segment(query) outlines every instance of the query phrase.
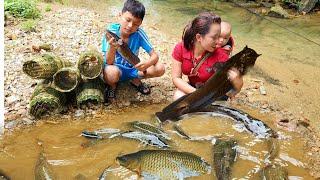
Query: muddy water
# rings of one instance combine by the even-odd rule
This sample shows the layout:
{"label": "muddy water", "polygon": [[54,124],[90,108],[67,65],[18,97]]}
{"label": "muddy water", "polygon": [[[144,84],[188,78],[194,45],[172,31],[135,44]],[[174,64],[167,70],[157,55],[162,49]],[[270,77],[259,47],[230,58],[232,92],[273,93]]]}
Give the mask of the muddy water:
{"label": "muddy water", "polygon": [[[40,149],[37,142],[42,141],[46,157],[58,179],[71,179],[80,174],[89,179],[94,179],[98,177],[105,168],[110,166],[114,168],[119,167],[115,162],[116,156],[137,151],[143,149],[156,149],[152,147],[146,146],[135,140],[121,139],[103,140],[86,147],[84,145],[91,141],[79,135],[84,130],[93,130],[101,128],[115,128],[124,130],[128,130],[127,122],[138,120],[153,123],[157,123],[152,117],[153,113],[159,109],[159,104],[142,108],[128,109],[118,114],[103,114],[98,118],[87,118],[76,120],[52,120],[39,122],[36,126],[6,134],[1,141],[0,162],[0,167],[14,179],[32,179],[34,175],[34,169]],[[256,171],[265,164],[265,160],[267,155],[267,144],[262,140],[256,139],[253,135],[246,131],[230,119],[224,119],[206,114],[195,114],[184,118],[178,125],[189,135],[194,137],[213,136],[236,139],[238,143],[237,152],[237,160],[233,167],[233,177],[237,179],[243,178],[247,179],[253,176]],[[280,144],[280,152],[275,161],[288,169],[289,175],[307,179],[311,178],[308,174],[306,163],[304,160],[303,145],[301,140],[298,136],[284,132],[279,132],[281,137]],[[163,127],[167,133],[171,136],[172,140],[170,144],[174,150],[191,152],[202,157],[212,165],[212,145],[210,141],[198,141],[194,142],[183,139],[175,133],[172,127],[173,123],[167,123]],[[123,168],[117,169],[109,176],[123,179],[136,176]],[[246,110],[251,114],[269,123],[270,117]],[[199,179],[214,179],[214,175],[210,174]]]}

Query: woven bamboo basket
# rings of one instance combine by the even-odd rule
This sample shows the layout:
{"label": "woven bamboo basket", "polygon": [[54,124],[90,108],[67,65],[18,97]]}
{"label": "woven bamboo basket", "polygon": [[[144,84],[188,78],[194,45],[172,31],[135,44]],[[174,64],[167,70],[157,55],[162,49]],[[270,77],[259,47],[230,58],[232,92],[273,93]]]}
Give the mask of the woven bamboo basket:
{"label": "woven bamboo basket", "polygon": [[77,67],[83,79],[94,79],[100,75],[102,71],[103,67],[103,58],[101,53],[95,49],[91,49],[86,52],[82,54],[81,55],[77,63]]}
{"label": "woven bamboo basket", "polygon": [[77,69],[73,67],[65,67],[67,68],[63,68],[56,72],[53,76],[53,88],[61,92],[69,92],[73,90],[77,87],[81,80],[80,74],[78,70],[79,69]]}
{"label": "woven bamboo basket", "polygon": [[104,102],[104,93],[103,95],[104,87],[105,87],[104,82],[99,78],[97,78],[93,80],[88,80],[84,82],[82,82],[80,86],[77,88],[76,93],[76,98],[77,104],[78,106],[85,105],[90,102],[90,103],[97,104]]}
{"label": "woven bamboo basket", "polygon": [[32,60],[26,61],[23,65],[23,72],[35,79],[42,79],[51,78],[60,68],[71,66],[70,62],[48,54],[44,54],[44,55],[39,56]]}
{"label": "woven bamboo basket", "polygon": [[43,84],[39,84],[35,89],[32,95],[30,103],[30,108],[29,113],[35,117],[38,118],[42,116],[43,115],[50,113],[54,113],[61,112],[65,103],[66,103],[66,99],[65,94],[56,90],[48,85]]}

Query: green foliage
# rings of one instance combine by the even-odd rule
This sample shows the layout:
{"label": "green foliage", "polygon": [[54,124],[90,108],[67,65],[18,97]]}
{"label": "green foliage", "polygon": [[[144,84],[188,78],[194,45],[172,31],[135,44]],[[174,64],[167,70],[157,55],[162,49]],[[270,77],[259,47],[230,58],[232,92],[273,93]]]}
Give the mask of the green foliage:
{"label": "green foliage", "polygon": [[5,0],[4,3],[4,10],[10,12],[10,14],[14,16],[14,17],[18,17],[22,18],[31,19],[29,18],[35,19],[40,17],[40,11],[36,6],[35,2],[34,1],[24,0]]}
{"label": "green foliage", "polygon": [[49,5],[48,4],[45,8],[45,11],[48,12],[52,10],[51,6]]}
{"label": "green foliage", "polygon": [[33,20],[29,20],[22,22],[21,25],[20,24],[22,30],[26,32],[35,32],[36,29],[35,29],[38,22],[39,21]]}

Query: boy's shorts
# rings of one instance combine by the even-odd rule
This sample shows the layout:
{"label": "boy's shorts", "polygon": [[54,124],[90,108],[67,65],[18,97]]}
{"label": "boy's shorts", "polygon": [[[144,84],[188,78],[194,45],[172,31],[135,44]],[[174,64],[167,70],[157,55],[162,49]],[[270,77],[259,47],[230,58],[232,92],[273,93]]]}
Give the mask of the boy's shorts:
{"label": "boy's shorts", "polygon": [[119,69],[121,72],[120,80],[119,80],[120,82],[129,80],[137,78],[139,78],[138,71],[136,68],[132,68],[118,64],[115,64]]}
{"label": "boy's shorts", "polygon": [[[119,82],[121,82],[137,78],[141,78],[140,77],[138,74],[138,70],[136,68],[132,68],[118,64],[113,64],[118,67],[121,73]],[[100,78],[103,79],[103,73],[102,73]],[[107,66],[107,64],[104,64],[104,66]]]}

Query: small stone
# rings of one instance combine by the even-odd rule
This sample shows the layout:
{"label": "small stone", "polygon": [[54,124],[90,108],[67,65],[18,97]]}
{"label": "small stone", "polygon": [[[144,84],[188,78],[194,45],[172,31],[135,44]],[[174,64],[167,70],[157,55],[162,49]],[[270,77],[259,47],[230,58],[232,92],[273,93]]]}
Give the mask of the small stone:
{"label": "small stone", "polygon": [[17,125],[19,121],[15,120],[11,121],[5,124],[5,128],[7,129],[11,129],[17,126]]}
{"label": "small stone", "polygon": [[7,103],[10,105],[17,101],[18,101],[19,98],[18,97],[13,95],[14,96],[9,96],[11,97],[6,98]]}
{"label": "small stone", "polygon": [[84,111],[79,109],[75,111],[75,115],[73,116],[78,117],[84,116]]}
{"label": "small stone", "polygon": [[124,104],[124,106],[128,107],[129,105],[130,107],[131,102],[129,101],[125,101]]}
{"label": "small stone", "polygon": [[17,114],[22,115],[26,115],[27,114],[27,110],[25,109],[19,109],[17,113]]}
{"label": "small stone", "polygon": [[23,117],[22,122],[27,125],[33,124],[34,120],[33,122],[32,120],[28,118],[24,118]]}
{"label": "small stone", "polygon": [[261,95],[266,95],[267,94],[266,90],[264,86],[260,86],[259,89]]}
{"label": "small stone", "polygon": [[12,112],[6,116],[5,119],[9,121],[10,121],[18,119],[19,115],[16,113],[12,113]]}

